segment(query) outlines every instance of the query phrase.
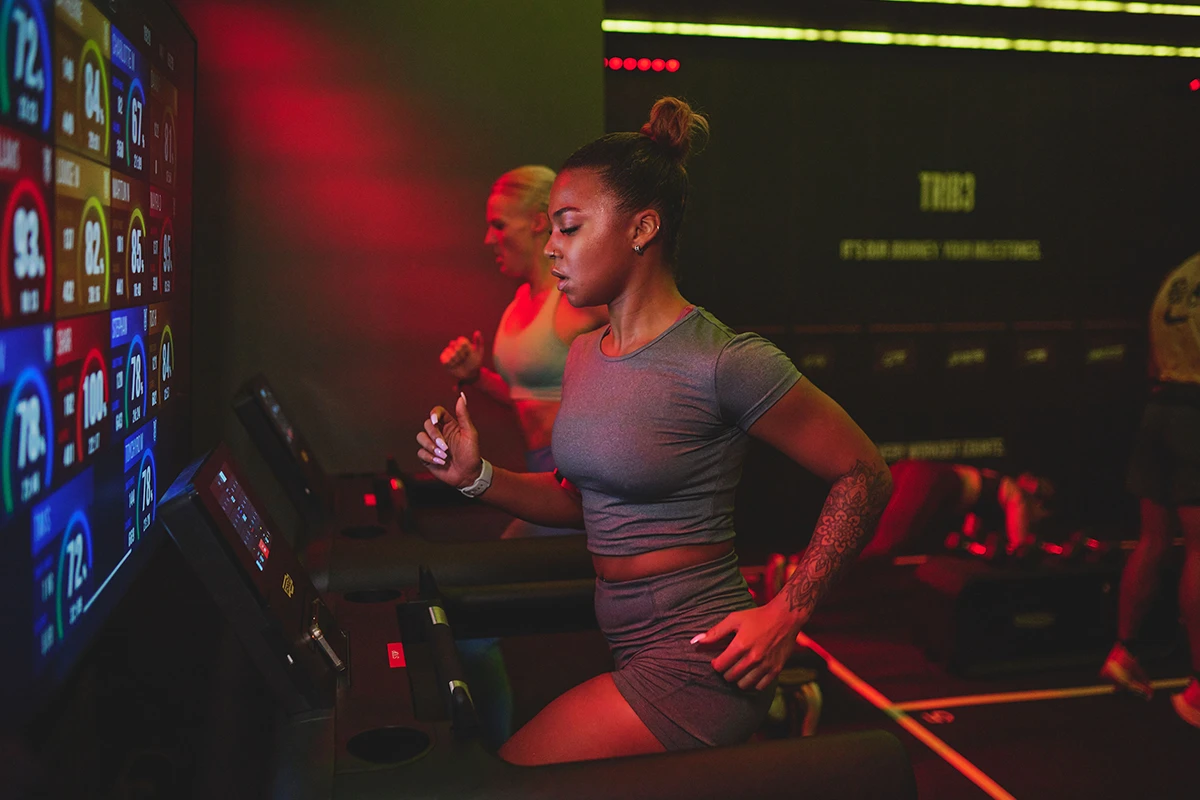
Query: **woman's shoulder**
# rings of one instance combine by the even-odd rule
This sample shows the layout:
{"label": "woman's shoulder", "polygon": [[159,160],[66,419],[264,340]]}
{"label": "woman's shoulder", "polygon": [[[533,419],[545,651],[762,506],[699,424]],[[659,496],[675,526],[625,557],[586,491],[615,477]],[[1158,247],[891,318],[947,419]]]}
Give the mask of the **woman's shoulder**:
{"label": "woman's shoulder", "polygon": [[705,308],[697,306],[694,313],[686,320],[690,334],[687,338],[694,343],[695,348],[712,353],[713,357],[718,357],[732,344],[749,339],[762,339],[759,335],[751,331],[740,331],[724,323]]}

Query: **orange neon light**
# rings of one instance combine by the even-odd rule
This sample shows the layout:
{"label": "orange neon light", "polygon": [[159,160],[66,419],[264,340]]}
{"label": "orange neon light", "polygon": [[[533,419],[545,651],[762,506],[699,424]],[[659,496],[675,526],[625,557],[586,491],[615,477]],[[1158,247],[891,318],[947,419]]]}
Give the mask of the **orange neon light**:
{"label": "orange neon light", "polygon": [[995,800],[1015,800],[1015,798],[985,773],[894,704],[885,696],[860,678],[803,632],[797,636],[797,644],[811,649],[825,660],[830,672],[874,706],[882,711]]}

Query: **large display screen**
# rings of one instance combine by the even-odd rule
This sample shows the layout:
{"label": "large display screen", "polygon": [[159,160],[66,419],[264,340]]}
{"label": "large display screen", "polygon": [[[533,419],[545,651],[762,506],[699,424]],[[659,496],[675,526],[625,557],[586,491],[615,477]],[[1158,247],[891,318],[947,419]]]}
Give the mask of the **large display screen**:
{"label": "large display screen", "polygon": [[3,694],[20,708],[30,708],[68,672],[153,547],[157,501],[190,457],[190,271],[192,199],[192,142],[196,47],[194,37],[169,5],[158,0],[7,0],[0,5],[0,380],[0,556],[4,563],[2,645]]}

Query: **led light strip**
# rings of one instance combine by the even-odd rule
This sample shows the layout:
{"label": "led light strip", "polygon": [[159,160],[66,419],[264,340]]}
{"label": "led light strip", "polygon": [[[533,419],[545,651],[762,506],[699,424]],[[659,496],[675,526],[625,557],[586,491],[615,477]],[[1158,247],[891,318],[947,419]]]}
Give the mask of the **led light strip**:
{"label": "led light strip", "polygon": [[1110,0],[888,0],[892,2],[899,2],[1013,8],[1034,8],[1050,10],[1180,16],[1200,16],[1200,6],[1190,5],[1135,2],[1117,2]]}
{"label": "led light strip", "polygon": [[[1080,687],[960,696],[896,703],[895,708],[907,712],[1001,704],[1005,704],[1109,695],[1116,693],[1115,687],[1110,684],[1094,686]],[[1184,688],[1190,681],[1189,677],[1174,679],[1164,679],[1151,682],[1152,689],[1175,689]]]}
{"label": "led light strip", "polygon": [[892,45],[957,49],[1131,56],[1200,58],[1200,47],[1122,43],[972,36],[964,35],[845,30],[698,23],[605,19],[602,23],[602,31],[611,33],[670,35],[792,41],[826,42],[871,45]]}
{"label": "led light strip", "polygon": [[895,705],[885,696],[850,670],[827,651],[803,632],[797,635],[797,645],[810,649],[824,660],[832,674],[920,741],[994,800],[1016,800],[1013,796],[979,768]]}

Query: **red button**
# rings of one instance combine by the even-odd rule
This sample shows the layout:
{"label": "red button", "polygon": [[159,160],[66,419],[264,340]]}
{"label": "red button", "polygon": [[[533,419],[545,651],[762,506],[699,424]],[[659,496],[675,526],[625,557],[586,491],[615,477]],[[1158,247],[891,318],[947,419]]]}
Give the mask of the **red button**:
{"label": "red button", "polygon": [[403,645],[400,643],[388,643],[388,652],[389,666],[392,668],[399,668],[406,667],[406,662]]}
{"label": "red button", "polygon": [[364,505],[369,507],[373,507],[377,505],[377,498],[375,494],[364,494],[363,499]]}

